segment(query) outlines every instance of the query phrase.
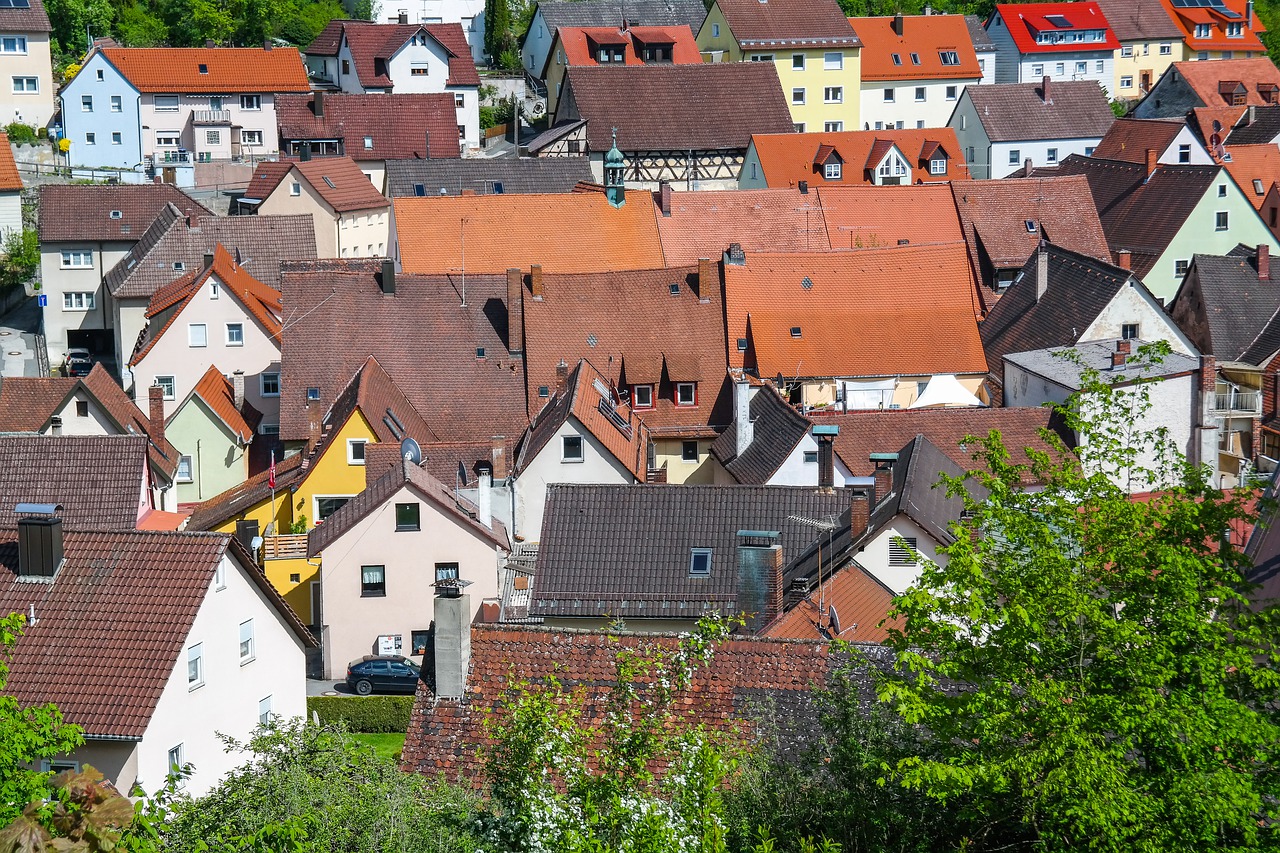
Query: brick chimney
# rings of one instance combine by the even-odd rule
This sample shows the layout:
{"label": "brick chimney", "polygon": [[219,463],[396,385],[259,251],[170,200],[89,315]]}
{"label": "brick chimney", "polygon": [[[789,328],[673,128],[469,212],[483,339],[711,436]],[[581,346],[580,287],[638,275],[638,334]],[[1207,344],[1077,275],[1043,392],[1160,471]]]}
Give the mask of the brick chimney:
{"label": "brick chimney", "polygon": [[540,264],[531,265],[530,282],[530,288],[533,298],[540,300],[544,298],[543,277],[543,270]]}
{"label": "brick chimney", "polygon": [[1125,340],[1117,341],[1115,350],[1110,355],[1111,369],[1116,370],[1123,370],[1126,364],[1131,349],[1129,341]]}
{"label": "brick chimney", "polygon": [[492,468],[492,477],[496,480],[506,480],[509,475],[506,452],[506,443],[505,436],[492,436],[490,453]]}
{"label": "brick chimney", "polygon": [[1127,271],[1131,270],[1131,251],[1126,249],[1122,249],[1117,252],[1117,266]]}
{"label": "brick chimney", "polygon": [[1042,102],[1048,105],[1052,104],[1050,89],[1050,81],[1051,79],[1049,75],[1044,75],[1042,78],[1041,94]]}
{"label": "brick chimney", "polygon": [[203,263],[203,269],[208,270],[213,266],[215,256],[213,252],[207,252],[203,254],[202,265]]}
{"label": "brick chimney", "polygon": [[659,188],[659,203],[662,216],[669,217],[671,214],[672,188],[668,181],[661,181]]}
{"label": "brick chimney", "polygon": [[159,384],[148,387],[149,419],[150,440],[157,445],[161,444],[165,437],[165,424],[163,400],[163,389]]}
{"label": "brick chimney", "polygon": [[701,301],[709,301],[711,293],[716,292],[719,287],[719,277],[716,263],[708,258],[698,258],[698,295]]}
{"label": "brick chimney", "polygon": [[812,433],[818,444],[818,488],[825,493],[831,493],[834,489],[834,457],[833,442],[839,431],[839,425],[815,425],[812,429]]}
{"label": "brick chimney", "polygon": [[556,394],[563,394],[567,385],[567,380],[569,369],[563,357],[556,366]]}
{"label": "brick chimney", "polygon": [[1128,354],[1132,352],[1131,341],[1122,339],[1117,341],[1116,346],[1116,351],[1122,353]]}
{"label": "brick chimney", "polygon": [[1258,244],[1256,252],[1257,273],[1259,281],[1268,281],[1270,278],[1270,269],[1269,246],[1266,244]]}
{"label": "brick chimney", "polygon": [[855,540],[865,532],[868,527],[873,496],[864,488],[851,490],[850,507],[850,540]]}
{"label": "brick chimney", "polygon": [[507,273],[507,306],[508,350],[513,357],[523,355],[524,341],[523,318],[523,274],[520,268],[508,268]]}
{"label": "brick chimney", "polygon": [[894,468],[898,461],[898,453],[870,453],[870,461],[874,467],[873,473],[874,483],[873,504],[877,506],[887,498],[893,491]]}
{"label": "brick chimney", "polygon": [[242,410],[245,402],[245,374],[243,370],[237,370],[233,372],[232,378],[234,407],[238,412]]}
{"label": "brick chimney", "polygon": [[1158,162],[1159,152],[1154,149],[1146,149],[1145,154],[1147,179],[1148,181],[1158,166]]}

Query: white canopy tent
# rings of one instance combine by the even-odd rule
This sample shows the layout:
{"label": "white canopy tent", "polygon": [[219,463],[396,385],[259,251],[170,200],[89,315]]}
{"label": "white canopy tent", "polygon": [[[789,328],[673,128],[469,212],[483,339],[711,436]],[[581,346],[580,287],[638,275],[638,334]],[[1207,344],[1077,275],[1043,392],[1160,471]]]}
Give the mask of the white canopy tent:
{"label": "white canopy tent", "polygon": [[908,407],[912,409],[942,407],[974,407],[983,405],[980,399],[963,387],[954,374],[938,374],[931,378],[923,393]]}

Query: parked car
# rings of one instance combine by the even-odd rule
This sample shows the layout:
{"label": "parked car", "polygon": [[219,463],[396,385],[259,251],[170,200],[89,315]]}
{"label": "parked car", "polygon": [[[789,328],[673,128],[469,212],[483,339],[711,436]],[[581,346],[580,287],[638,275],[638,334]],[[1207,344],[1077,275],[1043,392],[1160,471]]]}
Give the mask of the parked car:
{"label": "parked car", "polygon": [[76,347],[68,349],[65,356],[64,369],[67,376],[76,377],[86,376],[91,372],[94,361],[89,349]]}
{"label": "parked car", "polygon": [[410,660],[400,656],[389,656],[367,655],[349,663],[347,672],[346,681],[351,690],[360,695],[368,695],[375,692],[386,693],[415,693],[421,670]]}

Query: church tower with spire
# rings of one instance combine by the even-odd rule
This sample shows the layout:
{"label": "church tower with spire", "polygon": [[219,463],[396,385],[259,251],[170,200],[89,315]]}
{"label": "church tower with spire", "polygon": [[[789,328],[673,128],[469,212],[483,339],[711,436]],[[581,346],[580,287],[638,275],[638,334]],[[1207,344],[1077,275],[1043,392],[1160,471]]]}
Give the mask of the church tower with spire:
{"label": "church tower with spire", "polygon": [[603,170],[604,176],[605,194],[612,207],[619,208],[625,203],[625,192],[624,173],[625,169],[624,156],[617,146],[617,131],[615,126],[612,130],[612,146],[605,156]]}

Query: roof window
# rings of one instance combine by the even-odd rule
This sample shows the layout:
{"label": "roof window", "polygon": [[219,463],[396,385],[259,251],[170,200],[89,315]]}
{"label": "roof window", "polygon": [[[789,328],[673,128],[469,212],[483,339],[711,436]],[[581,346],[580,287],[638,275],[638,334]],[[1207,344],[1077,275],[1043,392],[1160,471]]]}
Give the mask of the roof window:
{"label": "roof window", "polygon": [[691,577],[709,577],[711,570],[711,563],[712,549],[708,548],[692,548],[690,554],[690,564],[689,573]]}
{"label": "roof window", "polygon": [[108,216],[112,219],[123,219],[123,214],[121,210],[111,210]]}
{"label": "roof window", "polygon": [[1036,221],[1031,219],[1028,219],[1024,222],[1027,232],[1033,234],[1038,232],[1038,225]]}
{"label": "roof window", "polygon": [[957,51],[939,51],[940,60],[942,65],[947,66],[958,66],[960,63]]}
{"label": "roof window", "polygon": [[902,65],[901,56],[896,53],[892,53],[892,59],[893,65],[898,66]]}
{"label": "roof window", "polygon": [[336,189],[336,187],[332,180],[327,176],[323,176],[323,180],[328,187]]}
{"label": "roof window", "polygon": [[748,347],[748,340],[745,338],[737,338],[736,344],[738,352],[745,352]]}
{"label": "roof window", "polygon": [[800,326],[790,327],[790,336],[793,338],[800,338],[802,335],[802,330]]}
{"label": "roof window", "polygon": [[418,197],[425,197],[426,194],[425,189],[425,185],[421,183],[415,183],[413,188],[414,190],[414,195]]}
{"label": "roof window", "polygon": [[919,66],[921,65],[920,57],[918,53],[912,52],[910,55],[912,65]]}
{"label": "roof window", "polygon": [[678,295],[680,291],[680,287],[678,283],[671,283],[669,286],[670,295],[674,296]]}
{"label": "roof window", "polygon": [[476,347],[476,358],[481,359],[486,357],[486,351],[485,347]]}
{"label": "roof window", "polygon": [[541,398],[547,398],[549,395],[549,386],[545,385],[540,385],[542,386],[538,386],[538,396]]}
{"label": "roof window", "polygon": [[801,284],[803,289],[808,290],[812,289],[814,285],[813,281],[809,276],[805,276],[802,280]]}
{"label": "roof window", "polygon": [[207,64],[200,63],[198,67],[199,74],[208,74],[208,68]]}
{"label": "roof window", "polygon": [[306,399],[309,401],[318,401],[320,398],[320,389],[317,387],[308,387],[306,393]]}

